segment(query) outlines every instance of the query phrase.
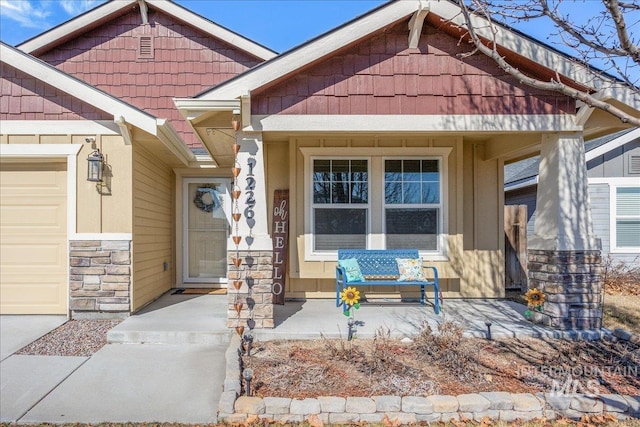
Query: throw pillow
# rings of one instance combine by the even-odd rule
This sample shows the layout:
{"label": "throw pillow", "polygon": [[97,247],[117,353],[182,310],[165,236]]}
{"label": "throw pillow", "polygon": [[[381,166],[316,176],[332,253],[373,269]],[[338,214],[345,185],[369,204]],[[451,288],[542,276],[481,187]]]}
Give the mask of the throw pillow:
{"label": "throw pillow", "polygon": [[398,281],[426,281],[427,279],[423,272],[422,267],[422,258],[413,259],[409,259],[395,258],[398,266],[398,270],[400,274]]}
{"label": "throw pillow", "polygon": [[365,281],[356,258],[352,258],[347,259],[339,260],[337,264],[345,269],[346,277],[346,282],[361,282]]}

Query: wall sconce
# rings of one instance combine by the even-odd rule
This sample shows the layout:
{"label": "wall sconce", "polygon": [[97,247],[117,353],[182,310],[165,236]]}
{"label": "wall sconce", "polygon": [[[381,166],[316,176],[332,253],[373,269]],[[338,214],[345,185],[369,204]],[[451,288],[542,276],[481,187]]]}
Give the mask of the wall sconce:
{"label": "wall sconce", "polygon": [[102,154],[98,148],[87,157],[88,164],[87,177],[87,181],[98,182],[103,182],[103,172],[104,158]]}

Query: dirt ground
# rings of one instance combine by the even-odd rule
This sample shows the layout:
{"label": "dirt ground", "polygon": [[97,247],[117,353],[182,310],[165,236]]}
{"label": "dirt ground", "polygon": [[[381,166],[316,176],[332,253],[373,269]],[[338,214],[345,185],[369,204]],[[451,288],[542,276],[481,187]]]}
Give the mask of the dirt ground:
{"label": "dirt ground", "polygon": [[547,392],[567,386],[580,392],[640,394],[640,347],[627,342],[598,341],[594,342],[578,341],[574,342],[536,338],[492,340],[463,338],[461,329],[450,323],[444,323],[436,335],[428,328],[411,342],[402,342],[391,338],[382,329],[374,339],[296,341],[278,341],[257,343],[251,357],[244,356],[243,363],[254,371],[253,391],[259,396],[285,396],[301,398],[326,395],[347,396],[366,396],[391,394],[410,395],[459,394],[486,391],[498,391],[534,393],[540,391]]}

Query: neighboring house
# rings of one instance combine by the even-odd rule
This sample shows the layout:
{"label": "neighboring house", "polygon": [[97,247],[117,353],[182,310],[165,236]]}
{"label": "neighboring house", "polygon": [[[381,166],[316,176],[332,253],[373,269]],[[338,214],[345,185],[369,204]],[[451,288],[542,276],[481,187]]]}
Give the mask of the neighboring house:
{"label": "neighboring house", "polygon": [[[1,284],[0,307],[3,313],[69,313],[77,316],[87,312],[128,313],[140,308],[171,288],[195,282],[226,282],[226,225],[194,207],[191,201],[199,187],[221,186],[229,180],[225,172],[213,169],[213,162],[171,101],[174,96],[192,96],[274,56],[273,52],[171,2],[130,0],[109,2],[21,44],[17,49],[1,44],[0,161],[1,210]],[[87,181],[87,157],[97,147],[106,160],[105,181],[98,184]]]}
{"label": "neighboring house", "polygon": [[[585,149],[590,203],[595,235],[601,240],[603,256],[610,255],[613,260],[640,265],[640,129],[628,129],[585,142]],[[505,205],[526,205],[528,210],[527,235],[533,235],[536,210],[536,194],[538,183],[539,155],[520,161],[505,165]]]}
{"label": "neighboring house", "polygon": [[[77,192],[77,212],[60,241],[69,242],[69,257],[51,263],[69,271],[71,310],[76,314],[116,309],[134,311],[174,286],[229,286],[228,326],[273,327],[272,291],[286,278],[286,296],[298,298],[332,298],[337,248],[417,248],[427,264],[438,266],[444,297],[499,297],[504,294],[503,177],[504,164],[540,151],[546,165],[539,184],[543,200],[538,216],[545,219],[530,247],[544,269],[556,256],[575,264],[597,262],[597,244],[588,210],[580,208],[587,200],[583,140],[626,128],[619,120],[558,93],[533,89],[512,78],[466,43],[460,43],[462,17],[454,1],[393,1],[279,56],[209,23],[178,31],[168,30],[167,19],[189,26],[188,12],[167,1],[130,1],[126,10],[117,9],[123,2],[111,2],[18,47],[56,65],[57,70],[3,45],[3,70],[16,66],[4,51],[47,68],[49,74],[33,76],[36,85],[3,93],[1,160],[13,159],[19,174],[45,164],[47,144],[65,138],[74,143],[95,136],[110,165],[111,192],[100,195],[81,170],[90,147],[84,143],[79,155],[65,151],[68,195]],[[593,81],[579,63],[504,26],[495,35],[501,54],[519,63],[523,71],[546,79],[561,73],[565,82],[577,88],[593,87],[595,95],[638,114],[640,106],[630,91],[609,78]],[[237,76],[221,82],[215,75],[230,69],[228,60],[203,75],[195,72],[206,57],[186,65],[192,32],[220,41],[198,51],[211,55],[222,45]],[[553,326],[598,325],[594,309],[574,310],[586,318],[552,320]],[[131,285],[128,291],[111,283],[128,283],[120,264],[125,255],[108,252],[131,244]],[[58,95],[53,104],[66,106],[64,119],[75,124],[47,119],[41,100]],[[23,220],[8,225],[20,243],[32,228],[27,201],[23,202]],[[175,75],[173,96],[151,85],[138,91],[150,78],[157,82],[167,70]],[[65,92],[70,75],[89,81],[93,96]],[[366,296],[415,296],[403,287],[394,290],[361,289]],[[144,126],[128,117],[140,108],[157,126]],[[121,98],[117,108],[99,107],[97,95]],[[43,187],[35,174],[12,187]],[[27,90],[34,99],[25,109],[15,95]],[[560,217],[558,211],[577,201],[572,218]],[[171,96],[185,123],[167,106],[165,96]],[[39,158],[28,159],[35,142],[40,142]],[[28,295],[27,287],[13,286],[12,295]],[[154,59],[149,59],[149,32],[158,31],[152,38]],[[116,60],[126,50],[129,63],[121,67]],[[575,250],[588,255],[579,259],[563,256]],[[85,43],[74,40],[95,34],[101,35]],[[206,76],[211,78],[210,88],[201,91]],[[163,62],[151,71],[145,62]],[[31,79],[29,66],[18,70]],[[198,84],[185,90],[194,75]],[[131,112],[120,112],[120,105],[129,105]],[[64,205],[76,212],[70,198]],[[34,298],[24,312],[38,305]],[[99,61],[93,69],[84,62]],[[101,111],[88,110],[83,101]],[[108,15],[106,7],[120,10]]]}

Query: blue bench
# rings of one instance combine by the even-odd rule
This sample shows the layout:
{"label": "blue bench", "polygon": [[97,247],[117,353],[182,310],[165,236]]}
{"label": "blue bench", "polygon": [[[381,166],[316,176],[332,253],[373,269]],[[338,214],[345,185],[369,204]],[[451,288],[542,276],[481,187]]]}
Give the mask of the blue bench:
{"label": "blue bench", "polygon": [[346,281],[346,270],[338,265],[336,269],[336,307],[343,306],[343,311],[347,308],[340,296],[342,290],[349,286],[359,287],[364,286],[420,286],[420,301],[421,305],[426,305],[425,286],[432,286],[434,290],[434,310],[437,315],[440,311],[440,302],[441,294],[439,288],[438,273],[436,267],[423,267],[433,270],[433,279],[425,281],[398,281],[397,279],[400,275],[396,258],[411,259],[419,258],[419,250],[409,250],[403,249],[383,250],[341,249],[338,253],[338,260],[355,258],[366,281]]}

